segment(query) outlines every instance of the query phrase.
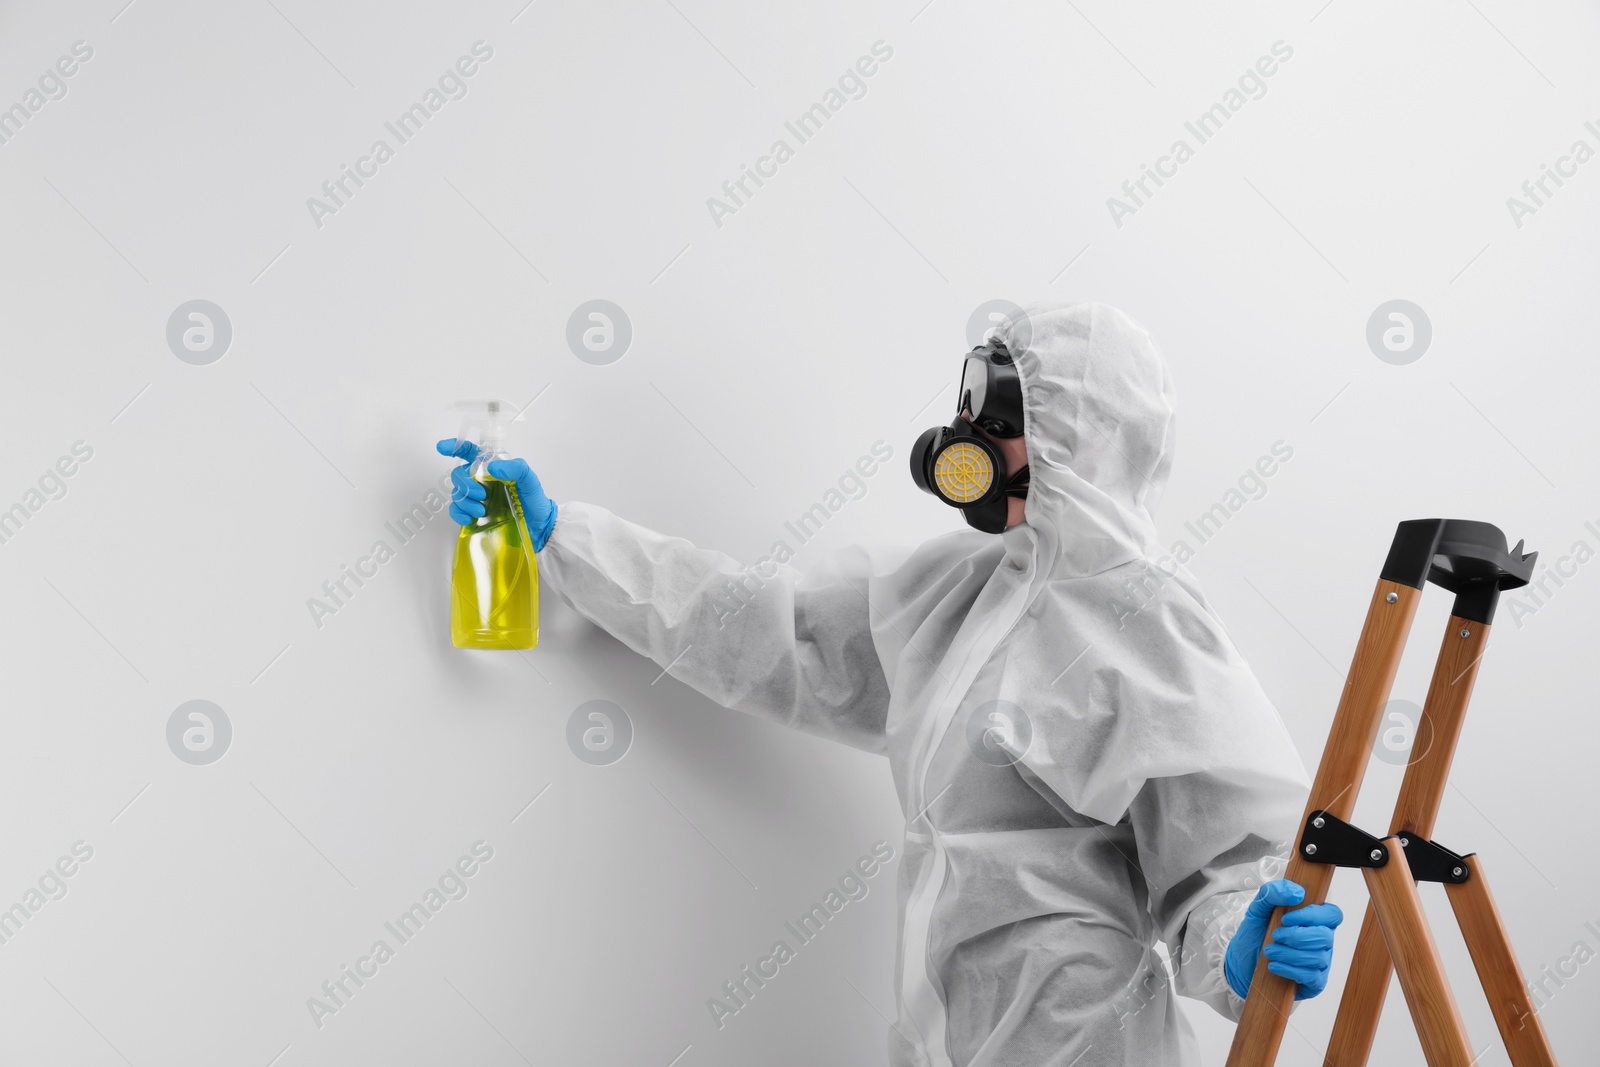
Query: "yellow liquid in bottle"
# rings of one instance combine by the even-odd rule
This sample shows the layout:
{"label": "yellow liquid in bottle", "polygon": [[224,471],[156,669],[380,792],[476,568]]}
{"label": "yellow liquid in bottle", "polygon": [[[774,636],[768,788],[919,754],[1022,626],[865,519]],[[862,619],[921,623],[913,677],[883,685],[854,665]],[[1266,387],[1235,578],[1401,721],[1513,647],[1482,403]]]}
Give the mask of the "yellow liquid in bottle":
{"label": "yellow liquid in bottle", "polygon": [[482,475],[478,478],[488,492],[482,503],[487,513],[459,531],[453,566],[451,627],[453,644],[460,648],[487,649],[534,649],[538,639],[538,591],[537,564],[514,484]]}

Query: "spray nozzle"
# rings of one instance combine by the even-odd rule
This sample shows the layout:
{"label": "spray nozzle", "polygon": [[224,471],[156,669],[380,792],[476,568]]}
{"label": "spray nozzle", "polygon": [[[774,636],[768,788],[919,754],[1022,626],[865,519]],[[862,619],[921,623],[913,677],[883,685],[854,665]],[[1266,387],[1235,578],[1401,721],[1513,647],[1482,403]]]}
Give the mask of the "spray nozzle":
{"label": "spray nozzle", "polygon": [[460,416],[460,429],[457,436],[458,440],[469,440],[477,445],[481,456],[487,457],[504,452],[505,442],[505,425],[518,413],[515,405],[499,400],[461,400],[452,405],[452,409]]}

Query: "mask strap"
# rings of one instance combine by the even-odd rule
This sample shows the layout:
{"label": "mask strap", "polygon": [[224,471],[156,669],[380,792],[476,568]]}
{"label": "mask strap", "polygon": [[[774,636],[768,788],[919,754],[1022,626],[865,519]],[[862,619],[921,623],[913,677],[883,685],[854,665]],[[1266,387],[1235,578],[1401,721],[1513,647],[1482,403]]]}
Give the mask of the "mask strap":
{"label": "mask strap", "polygon": [[1004,492],[1004,496],[1027,497],[1030,485],[1030,467],[1025,465],[1008,478]]}

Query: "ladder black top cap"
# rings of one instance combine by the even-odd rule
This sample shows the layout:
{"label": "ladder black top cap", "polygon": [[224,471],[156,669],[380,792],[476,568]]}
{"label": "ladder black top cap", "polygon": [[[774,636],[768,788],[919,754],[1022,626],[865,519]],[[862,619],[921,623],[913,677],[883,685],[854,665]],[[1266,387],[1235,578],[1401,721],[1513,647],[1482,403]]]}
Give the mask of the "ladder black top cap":
{"label": "ladder black top cap", "polygon": [[1381,578],[1421,589],[1428,580],[1458,594],[1480,587],[1502,590],[1527,585],[1538,553],[1522,554],[1523,542],[1508,550],[1505,535],[1494,524],[1469,520],[1423,519],[1399,523]]}

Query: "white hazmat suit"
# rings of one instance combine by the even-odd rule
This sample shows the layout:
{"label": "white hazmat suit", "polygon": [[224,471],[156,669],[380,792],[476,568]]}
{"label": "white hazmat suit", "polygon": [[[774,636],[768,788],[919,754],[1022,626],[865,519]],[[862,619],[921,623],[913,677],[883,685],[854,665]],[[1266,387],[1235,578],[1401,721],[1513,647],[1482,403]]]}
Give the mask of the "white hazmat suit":
{"label": "white hazmat suit", "polygon": [[[937,537],[910,551],[845,550],[805,576],[775,565],[752,580],[737,560],[633,525],[592,504],[564,503],[540,562],[546,581],[586,617],[718,703],[888,756],[907,824],[899,882],[898,1020],[888,1036],[892,1063],[906,1067],[1198,1064],[1195,1042],[1172,994],[1196,997],[1235,1019],[1242,1003],[1223,978],[1223,952],[1258,884],[1276,876],[1307,796],[1305,770],[1280,719],[1186,568],[1158,556],[1151,511],[1172,463],[1175,398],[1167,366],[1146,333],[1117,309],[1081,304],[1029,308],[1026,329],[1006,328],[1024,393],[1024,437],[1032,474],[1024,523],[995,536],[968,530]],[[742,580],[742,609],[728,613],[729,583]]]}

